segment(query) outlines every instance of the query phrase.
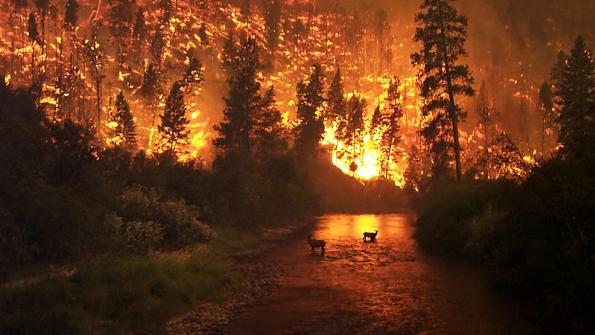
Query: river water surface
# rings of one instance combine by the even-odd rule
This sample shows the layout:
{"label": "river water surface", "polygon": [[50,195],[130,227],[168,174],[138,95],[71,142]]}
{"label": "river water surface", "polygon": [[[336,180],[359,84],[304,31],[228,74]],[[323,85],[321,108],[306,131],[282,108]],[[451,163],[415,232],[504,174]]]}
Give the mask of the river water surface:
{"label": "river water surface", "polygon": [[[326,240],[326,255],[312,254],[305,237],[290,242],[265,256],[263,261],[279,265],[282,269],[278,287],[259,305],[246,308],[230,326],[229,334],[440,334],[527,334],[536,332],[525,320],[524,312],[528,309],[518,302],[504,297],[492,288],[476,267],[456,263],[427,255],[420,251],[411,236],[414,230],[411,216],[400,214],[385,215],[327,215],[319,218],[313,232],[314,238]],[[376,243],[362,242],[362,232],[379,230]]]}

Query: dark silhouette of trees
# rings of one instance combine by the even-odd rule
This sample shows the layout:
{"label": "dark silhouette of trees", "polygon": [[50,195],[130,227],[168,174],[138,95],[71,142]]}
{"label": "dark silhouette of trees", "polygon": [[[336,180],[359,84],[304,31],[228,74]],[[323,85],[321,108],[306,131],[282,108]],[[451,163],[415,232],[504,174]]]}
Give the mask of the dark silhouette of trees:
{"label": "dark silhouette of trees", "polygon": [[261,105],[254,117],[255,121],[253,134],[254,150],[257,158],[262,162],[279,156],[285,153],[288,147],[287,136],[287,131],[283,124],[281,113],[276,106],[275,95],[273,87],[270,87],[264,94]]}
{"label": "dark silhouette of trees", "polygon": [[132,113],[122,91],[120,91],[116,98],[115,105],[115,111],[111,117],[110,121],[116,123],[113,133],[114,137],[117,137],[116,144],[130,150],[136,148],[136,129]]}
{"label": "dark silhouette of trees", "polygon": [[158,127],[158,130],[161,136],[161,142],[160,144],[163,149],[171,154],[177,153],[181,151],[181,146],[187,143],[189,132],[187,129],[189,122],[186,116],[186,108],[184,100],[184,96],[182,90],[182,83],[178,81],[173,84],[173,85],[168,97],[167,96],[164,114],[161,115],[161,123]]}
{"label": "dark silhouette of trees", "polygon": [[349,167],[352,173],[355,173],[359,167],[356,162],[357,158],[363,155],[363,145],[362,147],[364,132],[365,130],[364,117],[367,106],[365,98],[355,95],[353,95],[348,102],[348,107],[347,111],[348,115],[348,120],[346,129],[345,144],[351,149],[348,153],[351,162]]}
{"label": "dark silhouette of trees", "polygon": [[261,83],[257,76],[257,72],[262,68],[259,60],[256,40],[251,37],[241,39],[239,47],[236,47],[232,36],[226,43],[223,61],[223,65],[227,75],[227,83],[229,88],[228,95],[224,98],[226,106],[223,112],[224,117],[222,122],[214,128],[220,136],[214,140],[214,145],[222,151],[224,155],[233,152],[239,152],[245,155],[250,155],[252,148],[251,136],[254,126],[254,117],[262,105],[262,99],[260,95]]}
{"label": "dark silhouette of trees", "polygon": [[307,83],[302,80],[297,84],[297,97],[298,101],[297,108],[297,125],[294,129],[295,137],[295,148],[298,153],[304,157],[312,157],[316,155],[318,150],[318,146],[324,131],[324,126],[323,119],[320,114],[324,100],[323,93],[324,89],[322,69],[319,64],[314,64]]}
{"label": "dark silhouette of trees", "polygon": [[160,84],[158,72],[152,62],[147,67],[143,76],[143,80],[139,92],[146,102],[150,110],[151,115],[152,119],[151,126],[152,128],[154,126],[157,113],[157,107],[159,103],[160,97],[162,93],[162,89]]}
{"label": "dark silhouette of trees", "polygon": [[94,20],[92,23],[90,39],[84,41],[84,48],[87,59],[92,70],[95,85],[96,103],[96,125],[98,134],[101,134],[101,108],[102,86],[102,82],[104,77],[103,70],[105,60],[104,59],[104,51],[100,44],[98,35],[100,26],[98,21]]}
{"label": "dark silhouette of trees", "polygon": [[557,63],[552,72],[552,81],[554,89],[555,101],[558,106],[560,127],[559,140],[563,144],[562,153],[578,156],[591,156],[595,151],[595,87],[594,64],[591,50],[587,46],[583,38],[579,36],[576,40],[574,46],[569,55],[561,53]]}
{"label": "dark silhouette of trees", "polygon": [[116,39],[116,41],[118,48],[118,63],[121,70],[124,63],[125,52],[130,36],[134,18],[134,4],[132,0],[111,0],[107,15],[111,32],[111,36]]}
{"label": "dark silhouette of trees", "polygon": [[386,102],[386,114],[382,116],[381,123],[383,126],[382,135],[380,143],[381,155],[381,171],[384,176],[387,177],[390,170],[391,164],[395,159],[398,153],[397,146],[400,141],[399,133],[401,126],[400,126],[403,115],[403,109],[400,91],[400,80],[395,76],[391,81],[388,88]]}
{"label": "dark silhouette of trees", "polygon": [[265,0],[263,3],[265,26],[267,45],[270,53],[273,54],[277,47],[280,31],[280,23],[282,7],[282,1],[278,0]]}
{"label": "dark silhouette of trees", "polygon": [[346,125],[346,106],[345,95],[341,72],[340,68],[338,67],[329,88],[327,95],[327,106],[325,116],[325,120],[329,126],[335,127],[338,140],[344,132]]}
{"label": "dark silhouette of trees", "polygon": [[202,70],[202,64],[199,59],[189,54],[189,63],[187,68],[183,76],[182,82],[183,88],[186,93],[193,92],[196,96],[200,91],[200,85],[204,82],[204,78]]}
{"label": "dark silhouette of trees", "polygon": [[421,95],[425,101],[422,111],[424,115],[431,115],[432,119],[421,132],[431,146],[431,151],[434,156],[434,175],[438,176],[444,173],[451,159],[449,152],[454,149],[454,158],[456,169],[456,177],[459,181],[462,175],[461,152],[458,123],[464,117],[464,113],[454,100],[457,95],[473,96],[474,92],[472,86],[473,80],[470,74],[468,65],[461,63],[460,58],[466,54],[464,46],[466,36],[467,18],[457,13],[452,4],[453,0],[425,0],[421,6],[422,12],[417,14],[415,20],[418,25],[414,38],[415,42],[421,43],[421,49],[411,55],[413,65],[420,67],[419,75]]}
{"label": "dark silhouette of trees", "polygon": [[557,117],[555,114],[553,95],[551,88],[551,86],[548,82],[544,82],[540,87],[538,99],[539,103],[539,109],[542,113],[541,128],[541,152],[542,156],[545,156],[545,147],[548,136],[552,134],[556,127],[557,121]]}
{"label": "dark silhouette of trees", "polygon": [[32,84],[34,84],[36,79],[35,77],[36,73],[35,52],[35,43],[41,43],[39,33],[37,28],[37,24],[35,14],[31,12],[28,19],[28,36],[31,43],[31,66]]}

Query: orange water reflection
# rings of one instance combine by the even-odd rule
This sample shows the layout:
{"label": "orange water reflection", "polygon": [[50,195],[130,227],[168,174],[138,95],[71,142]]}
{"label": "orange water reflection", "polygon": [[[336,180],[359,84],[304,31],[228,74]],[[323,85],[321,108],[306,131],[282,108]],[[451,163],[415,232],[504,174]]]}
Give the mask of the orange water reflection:
{"label": "orange water reflection", "polygon": [[409,237],[411,233],[411,228],[408,216],[398,215],[376,215],[372,214],[352,215],[337,214],[335,215],[327,215],[319,219],[320,223],[315,233],[319,238],[323,238],[328,241],[354,239],[361,239],[364,232],[370,232],[379,231],[378,236],[379,239],[390,240],[400,239]]}

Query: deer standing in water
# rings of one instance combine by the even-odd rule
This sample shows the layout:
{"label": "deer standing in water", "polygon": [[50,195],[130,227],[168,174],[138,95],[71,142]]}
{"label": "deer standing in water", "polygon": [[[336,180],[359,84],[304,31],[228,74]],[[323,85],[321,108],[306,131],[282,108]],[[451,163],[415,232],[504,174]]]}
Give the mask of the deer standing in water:
{"label": "deer standing in water", "polygon": [[367,241],[368,238],[370,242],[376,241],[375,240],[378,233],[378,231],[377,229],[374,233],[370,232],[364,232],[363,235],[363,240],[364,242]]}
{"label": "deer standing in water", "polygon": [[321,250],[321,254],[324,255],[325,251],[325,247],[326,243],[324,240],[320,240],[312,239],[312,234],[308,235],[308,242],[312,249],[313,254],[314,253],[316,248],[320,248]]}

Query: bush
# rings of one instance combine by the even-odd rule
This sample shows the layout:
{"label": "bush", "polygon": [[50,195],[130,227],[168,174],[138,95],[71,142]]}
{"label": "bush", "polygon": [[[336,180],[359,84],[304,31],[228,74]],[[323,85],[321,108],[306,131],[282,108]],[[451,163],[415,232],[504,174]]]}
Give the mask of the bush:
{"label": "bush", "polygon": [[[119,213],[127,223],[125,226],[132,222],[152,222],[153,229],[158,226],[162,228],[159,235],[163,235],[161,239],[162,243],[158,244],[158,247],[171,249],[184,247],[195,243],[199,243],[208,241],[215,235],[209,226],[199,221],[198,218],[200,214],[197,208],[186,204],[185,201],[177,199],[165,199],[154,190],[147,190],[140,187],[133,187],[122,193],[120,204]],[[137,223],[135,227],[140,228],[142,227]]]}

